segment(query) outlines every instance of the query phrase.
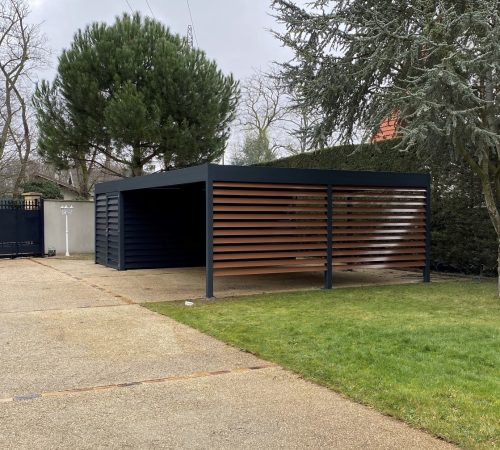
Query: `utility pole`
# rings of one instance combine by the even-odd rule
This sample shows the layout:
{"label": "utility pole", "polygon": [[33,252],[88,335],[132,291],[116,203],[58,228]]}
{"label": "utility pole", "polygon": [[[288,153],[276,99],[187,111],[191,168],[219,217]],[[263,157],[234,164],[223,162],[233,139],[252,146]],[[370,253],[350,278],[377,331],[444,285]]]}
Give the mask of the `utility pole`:
{"label": "utility pole", "polygon": [[193,48],[193,30],[192,25],[188,25],[187,28],[187,30],[186,41],[189,48]]}

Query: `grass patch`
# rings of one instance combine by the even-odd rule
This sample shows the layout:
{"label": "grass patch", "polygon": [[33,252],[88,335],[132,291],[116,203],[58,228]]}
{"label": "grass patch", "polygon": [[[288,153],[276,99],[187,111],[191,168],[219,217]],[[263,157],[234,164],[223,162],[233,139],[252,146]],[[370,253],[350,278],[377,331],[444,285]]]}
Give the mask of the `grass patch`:
{"label": "grass patch", "polygon": [[494,282],[476,283],[465,281],[458,282],[358,288],[263,295],[203,303],[188,308],[181,302],[154,303],[145,305],[149,309],[169,316],[226,342],[274,362],[358,401],[466,448],[486,449],[499,448],[500,388],[500,302],[496,295]]}

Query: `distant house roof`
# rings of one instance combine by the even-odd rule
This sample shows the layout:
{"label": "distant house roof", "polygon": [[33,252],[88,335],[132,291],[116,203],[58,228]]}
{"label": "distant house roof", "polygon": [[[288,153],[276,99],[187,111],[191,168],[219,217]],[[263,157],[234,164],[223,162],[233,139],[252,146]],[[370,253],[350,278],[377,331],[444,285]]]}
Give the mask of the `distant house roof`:
{"label": "distant house roof", "polygon": [[380,124],[379,129],[376,134],[372,137],[371,142],[373,143],[381,141],[395,138],[397,134],[397,122],[398,118],[396,112]]}
{"label": "distant house roof", "polygon": [[62,182],[62,181],[40,173],[36,173],[32,177],[38,178],[55,183],[56,184],[60,187],[67,190],[78,194],[78,189],[74,186],[70,184]]}

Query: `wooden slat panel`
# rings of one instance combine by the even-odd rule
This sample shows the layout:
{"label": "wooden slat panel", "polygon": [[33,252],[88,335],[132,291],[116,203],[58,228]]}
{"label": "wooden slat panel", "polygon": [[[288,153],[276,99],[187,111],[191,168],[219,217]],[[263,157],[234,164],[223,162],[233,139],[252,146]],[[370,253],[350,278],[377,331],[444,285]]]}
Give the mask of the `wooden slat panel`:
{"label": "wooden slat panel", "polygon": [[214,262],[214,269],[223,268],[250,267],[273,266],[301,266],[306,267],[312,265],[317,266],[325,264],[326,260],[325,258],[317,259],[310,258],[312,259],[295,259],[285,260],[287,259],[261,260],[244,260],[240,261],[220,262]]}
{"label": "wooden slat panel", "polygon": [[362,265],[348,264],[333,265],[334,271],[349,270],[361,269],[365,268],[378,269],[401,268],[419,268],[424,267],[425,263],[424,261],[420,263],[416,262],[394,262],[378,264],[377,263],[373,264],[364,264]]}
{"label": "wooden slat panel", "polygon": [[320,249],[326,249],[326,242],[324,243],[311,243],[307,244],[289,243],[280,245],[278,244],[272,245],[267,245],[263,244],[257,245],[249,244],[251,245],[218,245],[214,247],[214,251],[219,253],[222,252],[243,252],[247,251],[251,252],[258,251],[266,251],[275,250],[279,251],[288,250],[297,250]]}
{"label": "wooden slat panel", "polygon": [[289,189],[312,190],[325,190],[325,186],[323,185],[286,184],[272,183],[233,182],[225,182],[215,181],[213,184],[214,187],[220,187],[243,188],[256,188]]}
{"label": "wooden slat panel", "polygon": [[[286,184],[216,182],[214,188],[214,274],[220,276],[315,271],[323,271],[326,261],[326,186],[313,186]],[[426,190],[421,188],[342,186],[333,188],[333,270],[343,270],[349,268],[393,268],[422,267],[425,261],[425,240]]]}
{"label": "wooden slat panel", "polygon": [[287,229],[282,228],[272,229],[258,228],[260,229],[214,229],[214,236],[255,236],[278,235],[326,235],[326,226],[314,229],[310,228],[298,228],[296,225]]}
{"label": "wooden slat panel", "polygon": [[214,256],[214,261],[231,260],[239,260],[247,258],[258,259],[292,258],[303,257],[326,257],[326,249],[320,251],[288,251],[282,252],[272,251],[268,252],[246,253],[216,253]]}
{"label": "wooden slat panel", "polygon": [[217,277],[224,276],[232,276],[255,275],[269,274],[286,273],[313,272],[324,272],[324,265],[317,265],[319,266],[297,267],[272,267],[254,268],[222,269],[215,269],[213,274]]}
{"label": "wooden slat panel", "polygon": [[326,234],[323,236],[273,236],[251,237],[240,237],[232,238],[218,237],[214,238],[214,245],[227,244],[238,244],[261,243],[286,243],[288,244],[293,243],[316,242],[326,242]]}
{"label": "wooden slat panel", "polygon": [[268,190],[235,190],[219,188],[214,188],[214,195],[216,196],[220,195],[225,196],[244,196],[249,197],[253,196],[257,197],[261,196],[270,197],[303,197],[322,198],[326,198],[326,193],[323,194],[321,191],[316,192],[290,191]]}

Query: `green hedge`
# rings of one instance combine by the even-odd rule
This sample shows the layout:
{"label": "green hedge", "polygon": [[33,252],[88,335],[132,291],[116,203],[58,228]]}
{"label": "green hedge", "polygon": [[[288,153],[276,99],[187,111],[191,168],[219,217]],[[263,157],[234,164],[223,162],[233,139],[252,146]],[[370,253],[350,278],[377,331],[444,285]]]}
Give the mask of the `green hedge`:
{"label": "green hedge", "polygon": [[495,232],[484,207],[480,187],[477,179],[465,163],[453,162],[450,150],[415,152],[402,152],[395,149],[398,140],[393,140],[371,145],[353,146],[339,146],[314,152],[297,155],[264,164],[268,166],[295,168],[315,168],[349,170],[362,170],[408,172],[432,172],[432,256],[433,268],[438,270],[455,271],[470,274],[494,274],[496,269],[496,245]]}

